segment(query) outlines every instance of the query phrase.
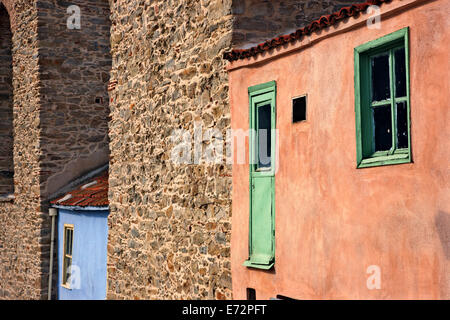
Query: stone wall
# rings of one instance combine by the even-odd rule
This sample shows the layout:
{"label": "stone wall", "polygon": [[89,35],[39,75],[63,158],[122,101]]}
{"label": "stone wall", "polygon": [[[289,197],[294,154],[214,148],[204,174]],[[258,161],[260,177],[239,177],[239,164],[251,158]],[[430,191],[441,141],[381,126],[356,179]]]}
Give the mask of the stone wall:
{"label": "stone wall", "polygon": [[0,197],[4,197],[13,193],[14,189],[13,182],[13,173],[14,169],[13,162],[13,99],[12,76],[12,32],[11,32],[9,15],[5,7],[0,2]]}
{"label": "stone wall", "polygon": [[225,164],[175,165],[170,158],[174,144],[171,140],[172,130],[182,128],[193,131],[195,121],[202,123],[203,129],[214,127],[224,132],[230,123],[230,110],[228,98],[228,80],[222,56],[231,46],[231,1],[225,0],[168,0],[151,1],[112,0],[112,50],[113,64],[112,79],[118,82],[110,94],[111,100],[110,144],[111,153],[109,198],[111,211],[109,219],[108,272],[108,299],[220,299],[231,298],[230,251],[230,232],[231,168]]}
{"label": "stone wall", "polygon": [[[107,86],[111,67],[109,5],[108,0],[78,0],[70,3],[50,0],[38,0],[37,5],[39,13],[38,37],[39,41],[39,59],[41,87],[41,151],[45,157],[41,158],[42,197],[51,195],[58,191],[70,181],[108,162],[109,158],[108,124],[109,106]],[[66,11],[71,3],[80,7],[80,29],[69,29],[66,22],[71,15]]]}
{"label": "stone wall", "polygon": [[277,36],[287,34],[297,29],[302,27],[323,15],[333,13],[343,7],[357,3],[366,2],[363,0],[290,0],[283,1],[261,0],[233,0],[233,15],[235,16],[233,28],[233,46],[236,48],[247,48],[260,43]]}
{"label": "stone wall", "polygon": [[[109,39],[110,26],[108,1],[83,0],[72,3],[49,0],[0,0],[13,15],[13,36],[12,41],[14,140],[14,175],[15,201],[0,202],[0,298],[40,299],[47,298],[47,286],[49,269],[50,221],[48,214],[48,198],[73,179],[108,162],[108,119],[109,111],[107,86],[111,64]],[[67,29],[67,6],[77,4],[81,10],[81,29]],[[1,16],[1,24],[6,23],[5,17]]]}
{"label": "stone wall", "polygon": [[37,29],[37,12],[31,1],[26,0],[8,1],[2,0],[10,13],[14,13],[16,23],[12,40],[13,74],[13,105],[14,127],[14,172],[15,198],[13,202],[0,202],[0,277],[1,281],[0,294],[0,299],[40,299],[46,294],[46,264],[42,258],[48,251],[48,243],[47,239],[48,221],[47,215],[43,213],[40,204],[39,153],[39,97]]}

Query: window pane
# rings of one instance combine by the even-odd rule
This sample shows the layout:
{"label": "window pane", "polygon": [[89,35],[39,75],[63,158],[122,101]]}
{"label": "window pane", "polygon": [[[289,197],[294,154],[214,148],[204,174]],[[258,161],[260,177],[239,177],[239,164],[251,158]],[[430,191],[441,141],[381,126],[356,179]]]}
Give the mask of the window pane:
{"label": "window pane", "polygon": [[372,101],[377,101],[386,100],[390,98],[390,88],[389,65],[389,54],[373,57],[371,59],[372,81]]}
{"label": "window pane", "polygon": [[375,151],[384,151],[389,150],[392,146],[392,133],[391,106],[389,105],[381,106],[373,109],[374,128],[375,134]]}
{"label": "window pane", "polygon": [[258,144],[259,148],[258,167],[261,168],[270,168],[271,164],[271,108],[270,104],[266,104],[257,108],[258,115]]}
{"label": "window pane", "polygon": [[396,97],[402,97],[406,96],[406,71],[405,56],[405,52],[404,48],[400,48],[402,49],[399,49],[394,52],[395,66],[395,87]]}
{"label": "window pane", "polygon": [[69,230],[67,227],[65,230],[65,253],[66,255],[69,251]]}
{"label": "window pane", "polygon": [[64,259],[63,264],[63,284],[67,283],[66,282],[67,276],[67,274],[68,258],[65,256],[62,258]]}
{"label": "window pane", "polygon": [[64,264],[65,262],[65,268],[64,273],[65,271],[64,278],[64,283],[66,284],[70,282],[70,278],[71,264],[72,259],[71,258],[65,257],[64,260],[65,258]]}
{"label": "window pane", "polygon": [[68,234],[69,238],[68,243],[68,249],[67,254],[72,255],[72,247],[73,235],[73,231],[72,229],[68,229]]}
{"label": "window pane", "polygon": [[66,228],[65,231],[65,254],[72,255],[72,249],[73,233],[73,229],[69,228]]}
{"label": "window pane", "polygon": [[407,109],[406,102],[399,102],[401,103],[396,103],[397,113],[397,117],[396,121],[397,127],[397,148],[407,148],[408,146],[408,138],[407,117]]}

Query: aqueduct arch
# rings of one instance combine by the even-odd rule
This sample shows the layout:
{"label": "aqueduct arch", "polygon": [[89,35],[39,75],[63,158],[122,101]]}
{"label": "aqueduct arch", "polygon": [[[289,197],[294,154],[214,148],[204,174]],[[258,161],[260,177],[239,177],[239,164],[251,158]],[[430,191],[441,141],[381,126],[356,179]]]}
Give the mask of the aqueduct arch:
{"label": "aqueduct arch", "polygon": [[9,16],[10,23],[10,27],[12,31],[14,31],[16,26],[16,12],[14,6],[14,0],[0,0],[0,7],[2,3],[7,12]]}
{"label": "aqueduct arch", "polygon": [[[10,16],[8,12],[8,7],[5,7],[0,1],[0,197],[7,197],[12,195],[14,191],[13,172],[14,174],[13,151],[13,98],[12,75],[12,34],[10,20]],[[10,4],[8,1],[6,4]]]}

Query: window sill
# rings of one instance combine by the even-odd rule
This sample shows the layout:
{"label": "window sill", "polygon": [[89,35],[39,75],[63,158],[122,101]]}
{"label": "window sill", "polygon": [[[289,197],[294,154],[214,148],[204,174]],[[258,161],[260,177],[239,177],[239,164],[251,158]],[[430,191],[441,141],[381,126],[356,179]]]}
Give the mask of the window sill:
{"label": "window sill", "polygon": [[395,154],[391,155],[374,157],[363,159],[357,166],[357,168],[363,168],[379,166],[390,165],[409,163],[412,163],[409,153],[398,153],[400,154]]}
{"label": "window sill", "polygon": [[258,264],[249,260],[246,260],[243,265],[250,268],[253,268],[265,270],[269,270],[274,266],[274,262],[273,262],[269,264]]}
{"label": "window sill", "polygon": [[65,284],[61,284],[61,287],[67,289],[67,290],[71,290],[73,289],[69,286],[71,285]]}
{"label": "window sill", "polygon": [[15,198],[13,194],[3,194],[5,195],[0,195],[0,203],[3,202],[14,202],[14,200]]}

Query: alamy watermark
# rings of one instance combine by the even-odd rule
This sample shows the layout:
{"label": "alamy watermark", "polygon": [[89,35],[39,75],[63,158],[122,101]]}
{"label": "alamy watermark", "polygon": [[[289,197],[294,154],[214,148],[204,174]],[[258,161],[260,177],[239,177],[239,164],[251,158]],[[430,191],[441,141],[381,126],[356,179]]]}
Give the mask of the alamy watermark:
{"label": "alamy watermark", "polygon": [[379,266],[375,265],[371,265],[367,267],[366,272],[370,276],[367,278],[366,285],[369,290],[379,289],[377,290],[381,289],[381,269]]}
{"label": "alamy watermark", "polygon": [[227,129],[224,137],[222,131],[216,128],[209,128],[204,131],[201,122],[195,122],[193,131],[182,129],[177,129],[172,131],[171,138],[173,145],[170,155],[171,161],[176,164],[200,164],[204,163],[213,164],[252,164],[277,171],[278,167],[278,157],[279,153],[278,148],[279,133],[278,129],[250,129],[246,130],[242,129]]}
{"label": "alamy watermark", "polygon": [[372,15],[367,19],[367,27],[370,29],[381,29],[381,10],[379,6],[375,5],[370,5],[367,9],[367,14],[368,14]]}
{"label": "alamy watermark", "polygon": [[79,6],[75,5],[70,5],[67,9],[67,13],[71,15],[67,18],[67,28],[71,30],[76,29],[81,29],[81,11]]}
{"label": "alamy watermark", "polygon": [[65,283],[70,289],[74,289],[78,290],[81,289],[81,268],[77,265],[71,264],[67,269],[67,274],[68,272],[66,283]]}

